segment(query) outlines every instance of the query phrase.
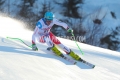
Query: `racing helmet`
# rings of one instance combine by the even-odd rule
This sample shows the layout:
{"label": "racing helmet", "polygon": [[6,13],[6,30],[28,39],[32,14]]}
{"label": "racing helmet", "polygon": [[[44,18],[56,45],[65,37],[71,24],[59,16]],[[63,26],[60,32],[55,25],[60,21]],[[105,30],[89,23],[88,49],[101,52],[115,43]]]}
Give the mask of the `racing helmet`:
{"label": "racing helmet", "polygon": [[45,19],[48,20],[53,20],[54,16],[55,15],[51,12],[46,12],[44,16]]}

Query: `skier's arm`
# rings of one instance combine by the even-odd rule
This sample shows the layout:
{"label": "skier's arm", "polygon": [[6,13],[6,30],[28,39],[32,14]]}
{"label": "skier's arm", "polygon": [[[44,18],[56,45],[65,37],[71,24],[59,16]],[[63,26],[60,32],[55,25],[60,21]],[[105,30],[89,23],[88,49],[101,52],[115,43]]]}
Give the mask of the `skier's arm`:
{"label": "skier's arm", "polygon": [[35,44],[36,39],[35,41],[36,37],[38,37],[39,30],[42,28],[42,24],[41,24],[40,20],[36,23],[36,27],[32,36],[32,44]]}
{"label": "skier's arm", "polygon": [[37,51],[38,49],[36,45],[36,41],[35,43],[37,35],[38,27],[36,27],[32,36],[32,50]]}
{"label": "skier's arm", "polygon": [[68,25],[67,24],[56,19],[54,19],[54,24],[61,26],[67,30],[69,29]]}
{"label": "skier's arm", "polygon": [[72,34],[73,32],[73,31],[70,27],[69,28],[67,24],[56,19],[54,19],[54,23],[57,25],[59,25],[66,29],[68,32]]}
{"label": "skier's arm", "polygon": [[32,44],[36,44],[35,43],[36,39],[35,41],[37,34],[38,28],[36,27],[32,36]]}

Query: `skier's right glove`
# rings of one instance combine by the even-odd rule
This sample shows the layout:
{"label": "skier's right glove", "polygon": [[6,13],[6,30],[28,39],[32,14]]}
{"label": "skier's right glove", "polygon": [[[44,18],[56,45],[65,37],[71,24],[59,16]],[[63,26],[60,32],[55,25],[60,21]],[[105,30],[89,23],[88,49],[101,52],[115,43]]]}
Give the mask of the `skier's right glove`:
{"label": "skier's right glove", "polygon": [[38,49],[36,45],[37,44],[32,44],[32,50],[37,51],[38,51]]}

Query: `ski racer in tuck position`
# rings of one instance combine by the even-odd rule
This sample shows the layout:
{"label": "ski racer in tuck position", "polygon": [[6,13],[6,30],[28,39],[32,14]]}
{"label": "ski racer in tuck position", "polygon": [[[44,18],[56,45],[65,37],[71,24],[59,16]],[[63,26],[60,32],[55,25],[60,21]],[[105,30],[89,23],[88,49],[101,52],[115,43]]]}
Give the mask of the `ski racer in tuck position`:
{"label": "ski racer in tuck position", "polygon": [[46,12],[44,16],[44,18],[42,18],[37,22],[34,32],[32,36],[32,50],[37,51],[38,49],[36,45],[36,40],[37,38],[38,42],[44,43],[48,43],[47,44],[53,52],[57,55],[62,57],[64,56],[60,51],[55,45],[57,45],[70,56],[74,59],[78,61],[79,61],[82,59],[70,49],[61,43],[56,37],[50,30],[54,24],[59,25],[66,29],[67,31],[72,33],[74,31],[70,28],[69,28],[67,24],[58,20],[54,18],[54,14],[51,12]]}

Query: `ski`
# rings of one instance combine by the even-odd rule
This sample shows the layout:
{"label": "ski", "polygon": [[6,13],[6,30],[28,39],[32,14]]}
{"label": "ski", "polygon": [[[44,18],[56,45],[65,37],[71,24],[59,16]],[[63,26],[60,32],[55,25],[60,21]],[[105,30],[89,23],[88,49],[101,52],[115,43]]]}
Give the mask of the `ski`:
{"label": "ski", "polygon": [[[73,64],[76,64],[78,62],[76,61],[75,60],[70,58],[63,55],[63,57],[59,56],[58,56],[54,54],[56,56],[62,58],[67,61]],[[51,49],[51,47],[48,47],[47,50],[51,52],[52,52]],[[54,52],[53,51],[53,53],[54,53]]]}
{"label": "ski", "polygon": [[81,62],[88,66],[91,66],[89,67],[93,68],[96,66],[94,64],[90,63],[85,60],[82,59],[78,61]]}
{"label": "ski", "polygon": [[[77,62],[74,60],[65,56],[64,57],[60,57],[62,58],[71,63],[75,65]],[[57,56],[59,57],[61,56]]]}
{"label": "ski", "polygon": [[[64,56],[64,57],[61,57],[62,58],[72,63],[72,64],[77,64],[77,61],[82,63],[90,67],[93,68],[96,66],[88,62],[86,60],[80,59],[80,60],[75,60]],[[47,48],[48,51],[51,51],[51,47],[49,47]],[[57,55],[56,55],[57,56]],[[60,57],[60,56],[59,57]]]}

